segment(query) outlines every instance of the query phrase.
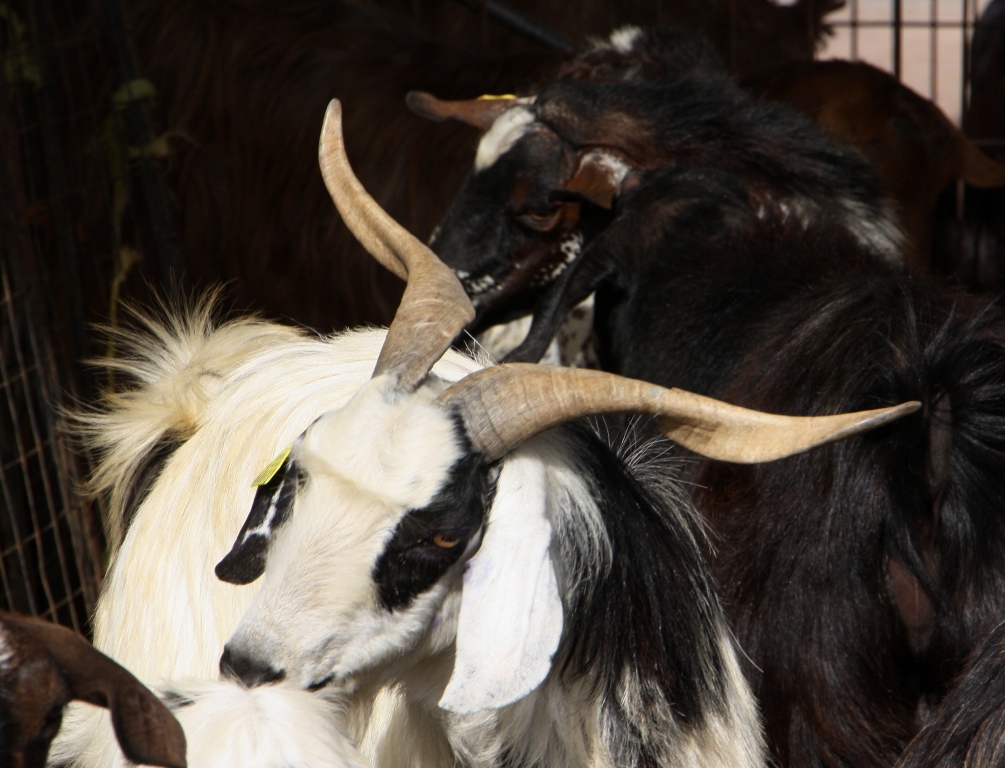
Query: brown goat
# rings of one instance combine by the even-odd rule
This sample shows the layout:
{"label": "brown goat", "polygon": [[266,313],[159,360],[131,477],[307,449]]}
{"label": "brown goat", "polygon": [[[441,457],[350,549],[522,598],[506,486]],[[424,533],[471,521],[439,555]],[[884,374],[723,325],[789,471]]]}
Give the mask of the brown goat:
{"label": "brown goat", "polygon": [[185,737],[180,725],[160,700],[127,671],[70,630],[45,621],[0,611],[0,765],[4,768],[43,768],[51,742],[60,726],[64,706],[71,700],[80,700],[110,709],[117,737],[124,754],[133,762],[175,768],[186,768]]}
{"label": "brown goat", "polygon": [[781,101],[806,113],[833,136],[860,150],[875,166],[887,195],[896,203],[907,238],[903,252],[908,263],[923,270],[931,269],[936,210],[940,195],[960,181],[979,188],[1005,187],[1005,166],[988,157],[947,118],[936,105],[908,88],[888,73],[863,62],[833,61],[794,63],[749,86],[751,90],[765,98]]}

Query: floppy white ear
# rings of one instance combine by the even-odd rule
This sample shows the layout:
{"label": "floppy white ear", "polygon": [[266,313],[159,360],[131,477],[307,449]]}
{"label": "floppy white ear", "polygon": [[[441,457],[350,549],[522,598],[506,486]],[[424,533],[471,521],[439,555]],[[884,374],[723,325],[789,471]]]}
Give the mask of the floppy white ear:
{"label": "floppy white ear", "polygon": [[557,580],[549,552],[551,525],[546,516],[545,470],[540,461],[515,454],[504,463],[480,549],[467,565],[459,613],[454,670],[438,706],[446,710],[462,714],[508,705],[533,691],[546,678],[562,632],[563,615]]}

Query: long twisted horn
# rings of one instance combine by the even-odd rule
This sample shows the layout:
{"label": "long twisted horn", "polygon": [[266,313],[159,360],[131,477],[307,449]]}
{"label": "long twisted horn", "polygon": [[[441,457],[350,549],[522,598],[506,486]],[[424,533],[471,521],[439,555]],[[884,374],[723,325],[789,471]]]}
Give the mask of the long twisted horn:
{"label": "long twisted horn", "polygon": [[589,415],[627,412],[654,415],[661,430],[672,440],[706,457],[741,463],[759,463],[782,458],[886,424],[921,408],[916,400],[893,407],[830,416],[798,417],[762,413],[677,389],[667,389],[660,386],[599,371],[514,363],[483,369],[452,385],[437,398],[439,403],[460,413],[474,447],[494,461],[532,436],[564,422]]}
{"label": "long twisted horn", "polygon": [[406,289],[379,356],[373,376],[388,373],[395,375],[399,389],[410,393],[425,379],[428,373],[461,331],[474,317],[474,309],[457,278],[426,246],[384,212],[363,187],[354,174],[346,156],[342,132],[341,105],[337,99],[331,101],[326,112],[319,147],[319,161],[326,186],[345,223],[362,245],[384,266],[407,282]]}

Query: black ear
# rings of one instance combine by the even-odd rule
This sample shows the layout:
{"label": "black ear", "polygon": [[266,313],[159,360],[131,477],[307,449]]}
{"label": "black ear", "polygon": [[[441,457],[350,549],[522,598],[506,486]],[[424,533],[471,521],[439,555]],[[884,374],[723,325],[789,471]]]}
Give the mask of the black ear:
{"label": "black ear", "polygon": [[250,512],[231,551],[216,565],[215,572],[218,578],[226,582],[241,585],[251,583],[264,573],[267,551],[274,531],[286,521],[289,516],[302,475],[295,461],[288,457],[269,481],[259,487]]}

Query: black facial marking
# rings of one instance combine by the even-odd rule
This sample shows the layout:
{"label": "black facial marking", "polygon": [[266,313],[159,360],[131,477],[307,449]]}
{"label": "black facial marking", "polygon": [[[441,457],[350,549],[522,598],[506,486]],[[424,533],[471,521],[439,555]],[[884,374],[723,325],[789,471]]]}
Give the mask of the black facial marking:
{"label": "black facial marking", "polygon": [[288,458],[277,472],[266,484],[259,487],[250,512],[231,551],[215,568],[217,577],[226,582],[236,584],[247,584],[257,579],[264,571],[267,551],[272,535],[288,518],[303,476],[299,466]]}
{"label": "black facial marking", "polygon": [[381,603],[390,611],[406,606],[418,595],[429,588],[461,557],[472,537],[480,530],[495,490],[495,474],[478,454],[466,453],[451,470],[450,478],[441,492],[424,508],[410,511],[404,516],[374,567],[373,577],[378,586]]}

